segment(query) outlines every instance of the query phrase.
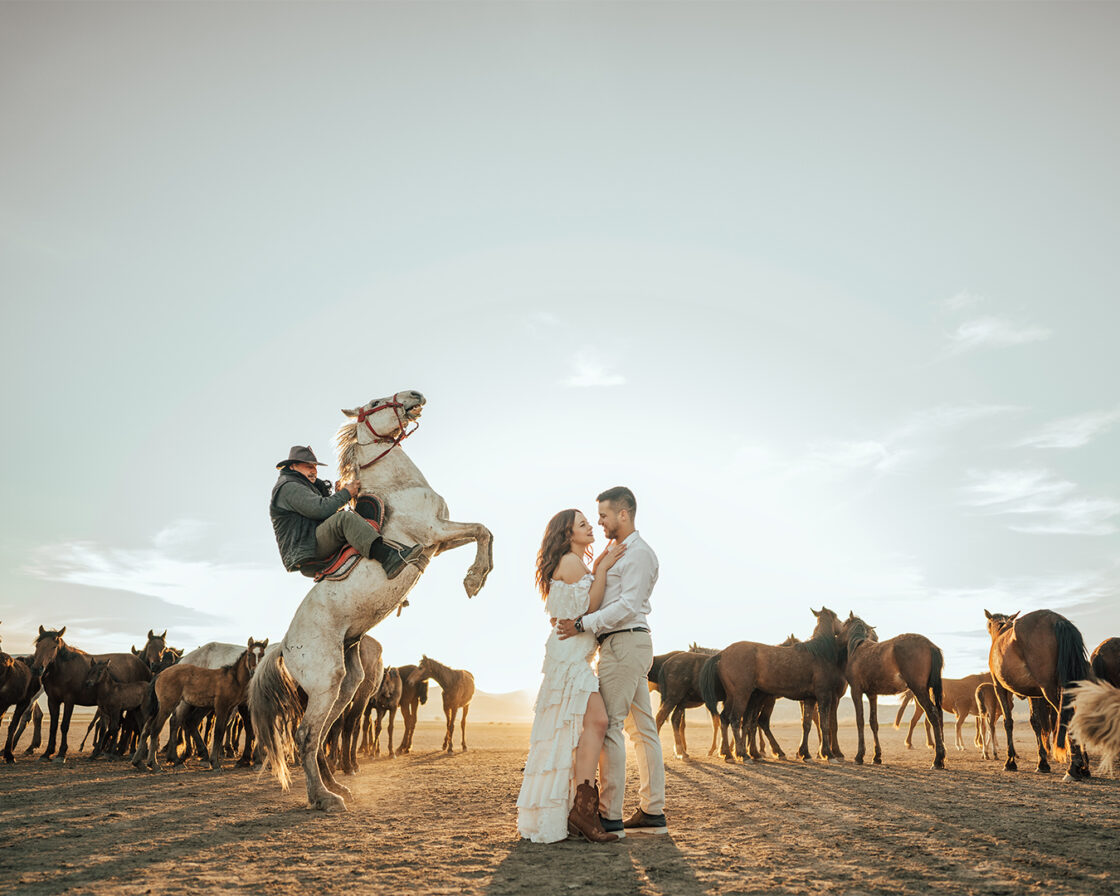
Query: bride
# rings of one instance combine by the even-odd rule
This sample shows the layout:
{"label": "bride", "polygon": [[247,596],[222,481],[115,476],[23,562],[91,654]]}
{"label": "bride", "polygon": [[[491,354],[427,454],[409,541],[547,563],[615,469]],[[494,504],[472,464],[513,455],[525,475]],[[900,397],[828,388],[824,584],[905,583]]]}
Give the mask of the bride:
{"label": "bride", "polygon": [[[571,834],[596,842],[611,842],[619,837],[604,831],[599,818],[599,795],[595,777],[608,721],[596,674],[590,664],[598,646],[591,632],[560,640],[554,627],[545,645],[544,678],[534,708],[535,713],[521,791],[517,801],[519,834],[535,842],[557,842]],[[536,581],[551,619],[572,619],[599,608],[605,589],[607,572],[625,552],[625,546],[610,547],[594,561],[592,572],[584,563],[591,558],[595,532],[581,511],[569,509],[557,513],[548,523],[537,558]]]}

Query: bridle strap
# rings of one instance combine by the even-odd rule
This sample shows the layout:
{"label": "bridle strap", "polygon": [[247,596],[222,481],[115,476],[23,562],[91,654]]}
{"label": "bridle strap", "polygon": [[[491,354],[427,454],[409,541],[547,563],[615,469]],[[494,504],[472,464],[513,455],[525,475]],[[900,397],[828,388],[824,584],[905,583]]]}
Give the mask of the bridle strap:
{"label": "bridle strap", "polygon": [[[374,444],[390,444],[387,448],[376,457],[365,463],[359,465],[359,469],[365,469],[372,465],[385,456],[394,448],[416,431],[419,425],[419,421],[414,421],[411,429],[407,429],[408,420],[401,413],[402,403],[396,400],[396,394],[392,399],[371,409],[359,409],[357,419],[359,425],[364,424],[374,438]],[[378,433],[372,426],[369,418],[378,412],[388,408],[393,408],[398,424],[395,435]]]}

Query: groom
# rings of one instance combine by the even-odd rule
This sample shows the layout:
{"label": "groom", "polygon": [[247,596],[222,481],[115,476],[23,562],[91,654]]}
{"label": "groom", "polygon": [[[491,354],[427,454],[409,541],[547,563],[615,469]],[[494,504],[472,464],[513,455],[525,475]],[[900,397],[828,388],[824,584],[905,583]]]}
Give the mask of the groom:
{"label": "groom", "polygon": [[[603,829],[624,838],[626,832],[668,833],[664,814],[665,776],[661,745],[650,702],[647,675],[653,661],[652,644],[647,618],[650,608],[650,596],[658,575],[658,558],[635,529],[636,499],[631,489],[616,486],[598,495],[599,523],[608,539],[627,546],[627,551],[607,573],[607,582],[600,609],[573,620],[559,620],[557,625],[561,640],[583,631],[594,633],[600,645],[598,671],[608,722],[600,764],[600,812]],[[636,750],[640,781],[640,808],[623,823],[626,753],[622,732],[623,726]]]}

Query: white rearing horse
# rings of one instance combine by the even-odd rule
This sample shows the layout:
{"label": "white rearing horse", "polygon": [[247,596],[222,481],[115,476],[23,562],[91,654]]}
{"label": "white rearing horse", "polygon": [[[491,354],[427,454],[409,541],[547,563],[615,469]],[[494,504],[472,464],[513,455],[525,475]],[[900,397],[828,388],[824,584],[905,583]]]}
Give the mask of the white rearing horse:
{"label": "white rearing horse", "polygon": [[[286,791],[291,781],[286,761],[291,745],[290,728],[299,715],[297,684],[307,693],[307,705],[296,733],[311,807],[329,811],[344,811],[349,791],[335,780],[325,763],[321,745],[331,725],[348,704],[365,676],[356,646],[361,636],[396,609],[419,579],[421,568],[411,564],[390,581],[379,562],[362,560],[344,581],[323,581],[313,586],[297,609],[278,651],[270,650],[258,666],[250,685],[249,701],[255,733],[276,778]],[[383,534],[390,542],[424,545],[422,565],[439,553],[474,541],[477,554],[463,581],[469,598],[480,592],[492,567],[492,534],[484,525],[449,521],[447,505],[398,445],[412,432],[426,400],[420,392],[406,391],[342,412],[356,421],[342,426],[336,437],[341,480],[359,479],[362,490],[382,498],[387,510]]]}

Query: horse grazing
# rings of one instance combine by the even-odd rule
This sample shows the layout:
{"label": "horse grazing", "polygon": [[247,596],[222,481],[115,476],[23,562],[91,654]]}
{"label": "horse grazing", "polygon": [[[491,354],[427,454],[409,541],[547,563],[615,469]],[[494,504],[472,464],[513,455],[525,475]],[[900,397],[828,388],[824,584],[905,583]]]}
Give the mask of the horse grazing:
{"label": "horse grazing", "polygon": [[299,717],[298,684],[307,695],[307,705],[296,734],[310,806],[327,811],[344,811],[349,791],[334,779],[323,758],[323,736],[350,701],[365,675],[357,649],[359,638],[400,606],[433,556],[471,542],[476,544],[475,558],[463,581],[468,597],[478,594],[492,568],[492,534],[482,524],[451,522],[446,504],[399,446],[412,431],[426,400],[419,392],[407,391],[342,412],[356,421],[342,425],[337,435],[338,467],[342,480],[359,479],[362,490],[380,497],[386,508],[383,537],[396,543],[424,545],[423,555],[389,581],[380,563],[361,560],[345,580],[323,580],[312,587],[296,611],[278,651],[270,653],[254,677],[249,696],[254,728],[274,775],[286,790],[291,780],[285,759],[291,739],[290,726]]}
{"label": "horse grazing", "polygon": [[[787,646],[777,646],[745,641],[735,643],[708,659],[700,671],[700,691],[709,712],[715,713],[720,701],[725,702],[721,718],[724,729],[722,752],[726,761],[733,762],[725,728],[731,725],[739,758],[746,759],[749,753],[744,731],[752,728],[768,696],[799,700],[814,700],[818,706],[822,731],[833,731],[836,707],[845,684],[841,670],[843,659],[837,639],[840,629],[839,621],[834,612],[822,606],[821,611],[812,611],[817,620],[813,635],[808,641]],[[822,740],[818,756],[825,761],[836,756],[834,739],[826,736]],[[810,716],[803,718],[803,737],[799,754],[808,757],[808,733],[812,724]],[[761,759],[751,737],[749,758]]]}
{"label": "horse grazing", "polygon": [[14,708],[9,724],[3,754],[4,762],[10,764],[14,762],[13,749],[22,730],[23,717],[40,690],[40,677],[31,670],[30,658],[16,658],[0,651],[0,719],[10,706]]}
{"label": "horse grazing", "polygon": [[[685,732],[685,710],[705,705],[699,689],[699,679],[701,667],[718,651],[690,646],[689,651],[676,651],[656,657],[648,674],[651,690],[657,690],[661,698],[655,722],[659,732],[665,721],[671,714],[671,723],[674,735],[675,753],[680,760],[689,760]],[[712,756],[717,748],[720,725],[719,714],[712,713],[713,740],[707,755]]]}
{"label": "horse grazing", "polygon": [[50,714],[50,729],[48,743],[41,760],[50,760],[55,752],[60,705],[63,709],[61,728],[61,740],[56,761],[65,761],[69,725],[74,705],[96,706],[97,698],[94,688],[84,686],[93,660],[108,660],[112,674],[121,682],[150,681],[151,674],[147,666],[135,655],[120,653],[91,655],[68,645],[61,639],[66,629],[47,631],[41,625],[35,643],[32,671],[40,675]]}
{"label": "horse grazing", "polygon": [[[143,715],[142,707],[151,684],[144,681],[124,683],[118,681],[113,675],[108,661],[93,660],[83,687],[93,688],[96,695],[98,709],[104,729],[100,736],[95,736],[91,760],[95,759],[113,745],[121,728],[122,715],[128,710],[134,719]],[[143,728],[142,718],[137,724],[138,732]]]}
{"label": "horse grazing", "polygon": [[[960,679],[942,678],[942,697],[940,705],[942,712],[949,711],[956,715],[955,738],[956,747],[960,752],[966,749],[962,735],[963,725],[970,715],[976,715],[976,730],[973,744],[978,748],[983,748],[985,743],[983,710],[977,708],[976,691],[984,683],[991,684],[991,673],[977,673]],[[912,749],[912,738],[915,727],[925,714],[921,706],[916,704],[905,740],[906,749]],[[898,730],[906,708],[914,697],[913,692],[907,691],[904,695],[896,716],[893,727]],[[925,722],[926,743],[929,748],[934,746],[930,724],[927,718]]]}
{"label": "horse grazing", "polygon": [[417,719],[419,705],[426,704],[428,697],[428,683],[426,679],[413,682],[410,677],[417,669],[416,665],[407,664],[398,668],[401,681],[401,696],[399,704],[404,726],[404,733],[396,751],[398,755],[410,753]]}
{"label": "horse grazing", "polygon": [[1109,683],[1115,687],[1120,687],[1120,637],[1113,637],[1107,639],[1095,648],[1090,657],[1092,671],[1098,680]]}
{"label": "horse grazing", "polygon": [[167,719],[182,701],[196,708],[213,709],[216,718],[212,737],[209,761],[212,770],[219,771],[223,737],[231,713],[244,701],[250,679],[268,644],[268,638],[259,643],[250,637],[247,647],[235,663],[215,670],[179,663],[162,672],[154,681],[146,709],[151,715],[132,761],[138,768],[143,765],[146,739],[150,739],[150,746],[147,752],[147,765],[154,770],[161,768],[157,756],[159,735]]}
{"label": "horse grazing", "polygon": [[934,769],[944,769],[943,717],[941,712],[943,655],[939,648],[923,635],[909,633],[900,635],[883,642],[878,641],[874,628],[851,613],[843,625],[841,638],[847,643],[847,659],[845,670],[855,710],[859,744],[853,761],[861,765],[865,755],[865,742],[863,725],[863,694],[868,695],[869,721],[874,743],[873,764],[881,764],[881,749],[878,734],[877,695],[898,694],[908,687],[932,724],[935,743]]}
{"label": "horse grazing", "polygon": [[[1005,770],[1017,770],[1016,755],[1013,740],[1012,695],[1044,699],[1058,716],[1054,744],[1055,757],[1060,761],[1070,758],[1066,780],[1078,780],[1089,776],[1088,763],[1079,745],[1072,740],[1067,744],[1068,725],[1072,714],[1073,683],[1093,677],[1081,633],[1068,619],[1050,610],[1039,610],[1020,615],[993,614],[985,610],[988,630],[992,640],[989,656],[989,665],[1003,712],[1005,729],[1008,743]],[[1049,772],[1050,767],[1045,755],[1032,698],[1032,723],[1039,741],[1038,772]]]}
{"label": "horse grazing", "polygon": [[442,749],[449,753],[453,752],[453,736],[456,714],[462,708],[461,728],[461,749],[466,752],[465,730],[470,702],[473,698],[475,689],[474,677],[469,671],[447,667],[423,655],[420,663],[410,677],[415,682],[426,679],[435,679],[441,688],[443,706],[447,727]]}
{"label": "horse grazing", "polygon": [[1120,689],[1107,682],[1082,681],[1078,684],[1073,696],[1073,714],[1070,726],[1070,733],[1073,738],[1100,754],[1099,772],[1110,773],[1114,771],[1115,763],[1120,757]]}

